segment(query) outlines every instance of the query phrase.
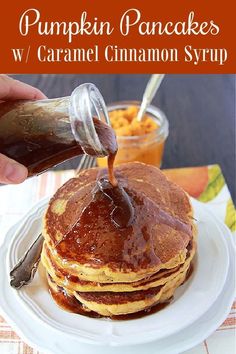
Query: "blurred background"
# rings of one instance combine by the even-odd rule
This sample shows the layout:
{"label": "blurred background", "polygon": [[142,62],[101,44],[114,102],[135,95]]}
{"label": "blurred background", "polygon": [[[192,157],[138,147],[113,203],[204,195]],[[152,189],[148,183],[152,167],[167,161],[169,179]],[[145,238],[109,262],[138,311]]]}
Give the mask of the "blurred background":
{"label": "blurred background", "polygon": [[[165,112],[170,124],[170,133],[166,143],[162,168],[167,168],[208,165],[216,163],[220,165],[233,198],[236,202],[236,171],[235,156],[236,152],[235,145],[235,75],[210,75],[166,75],[152,103]],[[73,89],[82,83],[91,82],[98,87],[107,103],[123,100],[140,100],[150,75],[138,75],[130,74],[126,75],[110,74],[83,74],[63,75],[34,74],[30,75],[10,75],[13,77],[39,88],[50,98],[70,95]],[[78,166],[77,158],[59,165],[56,169],[66,169]]]}

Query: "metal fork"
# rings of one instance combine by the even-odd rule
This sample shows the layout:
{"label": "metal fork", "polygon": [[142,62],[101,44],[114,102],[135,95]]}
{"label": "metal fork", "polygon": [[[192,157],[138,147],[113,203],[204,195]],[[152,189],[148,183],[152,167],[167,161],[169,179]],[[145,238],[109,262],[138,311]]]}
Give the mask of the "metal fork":
{"label": "metal fork", "polygon": [[[32,281],[37,270],[41,255],[44,239],[41,233],[36,239],[30,246],[21,258],[10,272],[10,284],[14,289],[19,289],[23,286],[28,284]],[[75,177],[80,171],[96,166],[96,159],[92,157],[87,155],[83,155],[77,168],[75,172]]]}

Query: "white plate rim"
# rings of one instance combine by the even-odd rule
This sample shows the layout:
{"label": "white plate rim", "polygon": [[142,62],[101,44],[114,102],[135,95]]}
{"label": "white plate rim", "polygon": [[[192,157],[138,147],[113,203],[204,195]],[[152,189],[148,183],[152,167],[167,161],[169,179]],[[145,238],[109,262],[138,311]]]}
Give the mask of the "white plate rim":
{"label": "white plate rim", "polygon": [[[196,345],[203,340],[219,326],[223,321],[227,315],[231,307],[232,303],[234,299],[234,287],[230,281],[230,286],[233,286],[232,290],[228,294],[228,302],[226,307],[220,307],[221,313],[218,317],[218,321],[214,322],[212,319],[213,322],[211,326],[208,326],[209,331],[205,331],[202,333],[198,332],[198,335],[194,342],[190,340],[190,343],[185,343],[186,341],[181,340],[178,347],[177,343],[175,346],[175,351],[168,352],[168,349],[164,352],[173,354],[181,351],[186,350]],[[21,336],[30,345],[44,351],[55,354],[55,351],[51,352],[50,349],[48,352],[48,347],[43,347],[37,343],[35,343],[34,337],[30,339],[16,324],[12,318],[12,314],[8,312],[11,310],[1,308],[1,311],[6,319],[12,326]],[[227,243],[228,248],[231,255],[231,264],[234,260],[235,252],[231,233],[227,227],[213,215],[214,218],[224,232],[228,238]],[[3,245],[0,249],[0,254],[2,254],[2,257],[0,257],[0,261],[4,262],[4,258],[6,257],[6,252],[7,244]],[[16,226],[11,228],[5,235],[5,242],[9,244],[10,239],[7,240],[6,237],[10,231],[12,234],[12,229],[16,228],[20,223],[19,221]],[[235,268],[231,265],[231,272],[230,270],[231,279],[234,279]],[[228,293],[223,291],[222,291],[221,297]],[[217,315],[220,312],[215,312]],[[175,335],[169,336],[174,337]],[[214,307],[214,304],[211,306]],[[194,325],[189,326],[193,327]],[[1,288],[0,291],[1,294]]]}
{"label": "white plate rim", "polygon": [[[30,311],[34,318],[39,318],[43,322],[45,326],[52,327],[61,333],[63,331],[64,335],[75,339],[80,338],[81,342],[84,342],[90,344],[104,345],[119,346],[129,345],[148,342],[166,337],[176,332],[177,331],[175,325],[168,329],[168,333],[162,330],[161,335],[156,328],[150,330],[142,333],[142,336],[138,337],[136,333],[131,333],[127,336],[114,334],[113,330],[121,324],[106,321],[106,327],[103,335],[96,333],[88,332],[82,328],[75,331],[68,326],[59,324],[53,319],[45,315],[44,311],[39,307],[34,305],[34,304],[30,297],[22,291],[13,290],[16,297],[24,307],[26,311]],[[216,299],[223,287],[227,274],[228,262],[225,266],[224,272],[220,269],[222,281],[218,283],[218,289],[212,295],[212,301],[205,302],[194,316],[194,312],[191,313],[191,316],[185,316],[185,321],[182,321],[179,325],[178,331],[188,326],[210,308],[211,305]],[[34,221],[41,217],[43,210],[47,203],[47,198],[44,205],[43,201],[37,204],[24,218],[20,228],[15,233],[11,241],[7,257],[8,267],[9,271],[11,268],[9,261],[9,255],[11,251],[11,247],[15,240],[20,240],[16,237],[21,234],[21,230],[29,226],[29,230]],[[225,248],[225,239],[220,237],[220,242],[223,242]],[[202,207],[202,203],[197,203],[198,207]],[[192,201],[195,208],[196,201]],[[22,231],[26,232],[28,231],[24,230]],[[227,246],[225,250],[227,250]],[[227,259],[228,261],[228,254]]]}
{"label": "white plate rim", "polygon": [[[48,198],[45,199],[39,203],[38,203],[35,205],[39,207],[40,206],[42,206],[46,201],[47,203]],[[155,337],[150,339],[149,337],[147,341],[153,340],[157,339]],[[95,343],[98,344],[107,344],[107,342],[102,343],[104,342],[100,343]],[[147,342],[143,340],[140,342],[144,343]],[[112,345],[113,345],[115,344],[113,343],[109,343]],[[198,201],[198,203],[202,205],[202,203],[199,203]],[[118,344],[116,343],[115,343],[116,346]],[[23,219],[23,223],[24,225],[24,221]],[[133,343],[129,343],[127,344],[131,344]],[[22,221],[21,224],[22,226]],[[11,241],[12,243],[12,240]],[[126,343],[125,344],[126,346]]]}

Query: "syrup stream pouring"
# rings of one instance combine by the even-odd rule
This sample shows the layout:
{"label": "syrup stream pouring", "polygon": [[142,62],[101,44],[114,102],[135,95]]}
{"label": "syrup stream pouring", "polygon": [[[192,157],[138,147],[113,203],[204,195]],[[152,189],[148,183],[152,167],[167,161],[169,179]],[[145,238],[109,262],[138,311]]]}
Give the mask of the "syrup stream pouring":
{"label": "syrup stream pouring", "polygon": [[[85,117],[80,123],[80,128],[78,131],[81,135],[83,143],[84,130],[85,132],[88,128],[86,124],[90,123],[91,127],[92,135],[89,143],[94,144],[94,151],[99,152],[104,150],[103,157],[106,153],[108,156],[108,161],[111,160],[109,168],[111,171],[109,176],[112,180],[116,180],[113,174],[113,162],[117,147],[116,139],[114,133],[109,126],[109,119],[105,104],[101,95],[94,85],[89,84],[87,85],[82,85],[76,89],[80,94],[84,92],[87,99],[82,107],[84,110],[80,111],[80,115]],[[39,264],[44,239],[41,233],[27,250],[23,256],[10,272],[10,284],[13,288],[18,289],[25,285],[30,283],[33,279]],[[80,171],[93,166],[95,160],[90,155],[82,158],[80,165],[76,171],[76,175]],[[94,118],[91,112],[91,108],[87,102],[89,98],[93,104],[93,110],[96,111],[98,118]],[[76,119],[74,119],[72,129],[76,131],[76,123],[78,123]],[[101,120],[106,120],[107,125],[103,125],[101,129]],[[105,147],[101,143],[101,137],[104,141]],[[85,119],[87,118],[91,118],[89,122]],[[97,130],[99,130],[99,134],[97,134]],[[74,117],[73,113],[71,117]],[[80,152],[83,152],[82,148]],[[81,124],[83,125],[81,129]],[[88,153],[90,153],[89,149]]]}

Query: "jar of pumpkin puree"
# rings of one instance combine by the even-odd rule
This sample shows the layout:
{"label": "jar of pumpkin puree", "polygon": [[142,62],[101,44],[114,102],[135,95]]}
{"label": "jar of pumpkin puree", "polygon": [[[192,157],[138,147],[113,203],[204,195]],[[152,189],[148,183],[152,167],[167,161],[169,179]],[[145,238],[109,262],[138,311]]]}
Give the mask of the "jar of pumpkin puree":
{"label": "jar of pumpkin puree", "polygon": [[[115,161],[115,165],[127,162],[138,161],[160,167],[161,165],[164,149],[165,142],[169,132],[169,124],[165,115],[161,110],[154,106],[150,105],[147,110],[146,113],[141,122],[137,122],[137,115],[141,102],[133,101],[122,101],[108,105],[108,110],[111,124],[117,135],[118,147],[118,152]],[[106,158],[98,158],[97,161],[98,166],[103,167],[107,166]]]}

